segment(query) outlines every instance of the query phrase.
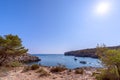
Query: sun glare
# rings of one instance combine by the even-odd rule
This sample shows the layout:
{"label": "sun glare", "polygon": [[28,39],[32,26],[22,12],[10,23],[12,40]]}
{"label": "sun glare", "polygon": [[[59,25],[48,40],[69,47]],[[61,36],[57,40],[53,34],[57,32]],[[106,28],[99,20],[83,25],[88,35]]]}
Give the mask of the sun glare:
{"label": "sun glare", "polygon": [[96,7],[96,13],[100,15],[103,15],[109,12],[110,8],[110,3],[106,2],[103,2],[99,3]]}

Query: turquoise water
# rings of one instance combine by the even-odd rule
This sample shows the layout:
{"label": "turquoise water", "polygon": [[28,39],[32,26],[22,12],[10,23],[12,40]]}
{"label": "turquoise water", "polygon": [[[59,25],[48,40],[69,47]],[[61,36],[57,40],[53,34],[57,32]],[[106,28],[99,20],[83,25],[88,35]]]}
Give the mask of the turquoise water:
{"label": "turquoise water", "polygon": [[[102,67],[101,61],[98,59],[91,58],[85,57],[79,57],[69,56],[65,56],[62,54],[34,54],[34,55],[39,57],[39,58],[42,60],[36,63],[43,65],[44,66],[57,66],[58,64],[62,64],[66,66],[66,67],[71,69],[79,67]],[[83,64],[79,62],[82,61],[86,61],[86,64]],[[75,60],[76,57],[77,60]]]}

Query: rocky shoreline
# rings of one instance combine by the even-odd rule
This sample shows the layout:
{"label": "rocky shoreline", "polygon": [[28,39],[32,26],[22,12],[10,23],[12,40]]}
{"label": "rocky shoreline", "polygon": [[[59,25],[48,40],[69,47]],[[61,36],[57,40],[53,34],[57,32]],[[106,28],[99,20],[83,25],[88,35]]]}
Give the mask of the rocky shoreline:
{"label": "rocky shoreline", "polygon": [[21,62],[27,63],[34,62],[41,61],[41,59],[39,57],[35,56],[32,55],[27,53],[27,54],[20,56],[17,58],[16,59]]}
{"label": "rocky shoreline", "polygon": [[13,57],[8,57],[3,64],[4,65],[8,65],[9,63],[17,61],[23,63],[28,63],[41,61],[41,59],[39,57],[31,55],[32,54],[26,53],[24,55]]}

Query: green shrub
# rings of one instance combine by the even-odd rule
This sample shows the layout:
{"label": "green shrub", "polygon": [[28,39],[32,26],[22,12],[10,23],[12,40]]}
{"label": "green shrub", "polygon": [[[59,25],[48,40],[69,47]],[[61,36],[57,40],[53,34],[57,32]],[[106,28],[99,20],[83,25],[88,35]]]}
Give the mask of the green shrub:
{"label": "green shrub", "polygon": [[17,61],[14,61],[9,63],[5,66],[8,67],[18,67],[22,66],[22,63],[21,63]]}
{"label": "green shrub", "polygon": [[38,64],[34,64],[31,66],[31,70],[35,70],[39,68],[39,65]]}
{"label": "green shrub", "polygon": [[76,69],[75,72],[75,74],[83,74],[84,72],[84,70],[82,69]]}
{"label": "green shrub", "polygon": [[119,49],[115,48],[117,49],[111,49],[113,48],[109,49],[104,46],[100,47],[98,45],[97,50],[96,52],[102,62],[108,69],[105,69],[105,70],[101,72],[101,74],[96,76],[97,80],[120,80],[120,49],[118,48]]}
{"label": "green shrub", "polygon": [[101,73],[94,72],[93,71],[92,76],[96,76],[100,74]]}
{"label": "green shrub", "polygon": [[42,68],[41,68],[36,72],[39,73],[40,73],[40,77],[43,76],[49,76],[50,75],[47,71]]}
{"label": "green shrub", "polygon": [[96,75],[96,79],[99,80],[120,80],[120,78],[119,74],[115,68],[111,68],[109,69],[108,69],[101,71],[101,74]]}

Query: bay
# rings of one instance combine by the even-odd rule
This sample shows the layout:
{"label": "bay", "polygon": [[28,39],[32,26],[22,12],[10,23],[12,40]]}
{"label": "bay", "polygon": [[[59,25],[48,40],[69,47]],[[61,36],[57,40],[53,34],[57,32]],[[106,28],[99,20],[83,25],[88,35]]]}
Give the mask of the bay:
{"label": "bay", "polygon": [[[64,56],[64,54],[33,54],[31,55],[37,56],[42,60],[38,62],[30,63],[31,64],[35,64],[35,63],[45,66],[57,66],[59,64],[65,65],[67,68],[72,69],[80,67],[98,67],[96,68],[102,67],[102,64],[100,60],[98,59],[86,57],[80,57],[68,56]],[[87,63],[80,63],[81,61],[85,62]]]}

